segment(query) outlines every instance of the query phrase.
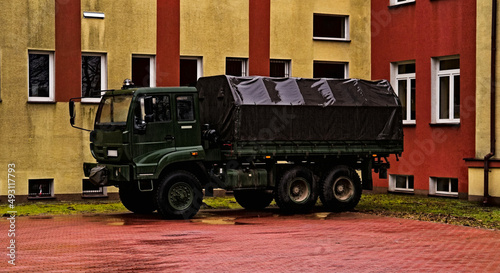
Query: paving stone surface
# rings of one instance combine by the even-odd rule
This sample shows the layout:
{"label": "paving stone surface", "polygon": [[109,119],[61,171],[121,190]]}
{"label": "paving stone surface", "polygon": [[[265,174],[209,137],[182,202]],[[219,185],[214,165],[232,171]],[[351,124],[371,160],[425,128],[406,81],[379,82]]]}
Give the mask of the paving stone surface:
{"label": "paving stone surface", "polygon": [[248,212],[241,210],[202,211],[192,220],[167,221],[159,219],[157,214],[140,216],[129,213],[119,214],[43,217],[20,217],[16,219],[16,255],[15,266],[8,264],[9,222],[5,217],[0,220],[0,241],[4,254],[1,260],[0,272],[132,272],[136,271],[153,272],[500,272],[500,232],[482,229],[367,215],[353,212],[336,214],[320,212],[306,215],[284,216],[272,210],[260,212]]}

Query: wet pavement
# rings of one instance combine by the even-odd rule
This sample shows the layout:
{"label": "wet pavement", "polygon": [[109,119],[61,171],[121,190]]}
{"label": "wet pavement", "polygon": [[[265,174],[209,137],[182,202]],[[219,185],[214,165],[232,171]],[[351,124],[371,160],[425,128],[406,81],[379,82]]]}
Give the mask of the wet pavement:
{"label": "wet pavement", "polygon": [[0,220],[0,243],[4,252],[0,272],[129,272],[133,271],[160,272],[500,272],[500,232],[482,229],[368,215],[354,212],[342,213],[321,212],[305,215],[285,216],[274,210],[251,212],[240,210],[207,210],[199,213],[195,219],[182,221],[162,221],[157,214],[140,216],[129,213],[116,214],[45,217],[20,217],[15,220],[15,267],[8,263],[9,240],[8,236],[9,222],[5,217]]}

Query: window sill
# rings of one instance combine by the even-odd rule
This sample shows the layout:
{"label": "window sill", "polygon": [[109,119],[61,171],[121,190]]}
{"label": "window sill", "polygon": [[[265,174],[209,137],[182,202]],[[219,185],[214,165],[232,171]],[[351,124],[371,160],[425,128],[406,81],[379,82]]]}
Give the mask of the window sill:
{"label": "window sill", "polygon": [[409,190],[401,189],[395,189],[388,191],[393,194],[398,194],[413,195],[415,194],[414,191],[414,190],[407,189]]}
{"label": "window sill", "polygon": [[81,101],[82,104],[99,104],[101,100],[101,98],[89,98],[91,99],[87,98],[82,98]]}
{"label": "window sill", "polygon": [[460,126],[460,122],[441,122],[437,123],[430,123],[428,124],[432,127],[441,127],[439,126],[446,127],[458,127]]}
{"label": "window sill", "polygon": [[403,121],[403,126],[406,127],[415,127],[416,125],[416,121]]}
{"label": "window sill", "polygon": [[57,198],[54,196],[38,197],[28,196],[27,199],[30,200],[54,200]]}
{"label": "window sill", "polygon": [[313,37],[313,40],[316,41],[328,41],[339,42],[343,42],[350,43],[351,41],[350,39],[342,38],[338,38],[322,37]]}
{"label": "window sill", "polygon": [[432,193],[434,194],[429,194],[429,196],[434,197],[438,197],[453,198],[457,198],[459,197],[458,193]]}
{"label": "window sill", "polygon": [[392,4],[387,7],[390,9],[397,8],[402,6],[415,5],[416,1],[412,1],[414,2],[407,2],[395,4]]}
{"label": "window sill", "polygon": [[100,194],[82,194],[82,198],[85,199],[103,199],[108,198],[108,195]]}
{"label": "window sill", "polygon": [[27,103],[32,104],[56,104],[56,101],[42,101],[32,100],[28,100]]}

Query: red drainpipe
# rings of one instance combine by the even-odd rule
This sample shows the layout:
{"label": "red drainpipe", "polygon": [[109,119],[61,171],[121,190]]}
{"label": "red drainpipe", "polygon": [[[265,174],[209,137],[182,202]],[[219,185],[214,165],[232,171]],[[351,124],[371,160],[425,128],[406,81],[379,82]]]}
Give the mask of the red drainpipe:
{"label": "red drainpipe", "polygon": [[491,47],[491,72],[490,87],[491,91],[490,104],[490,152],[484,158],[484,198],[483,202],[486,206],[489,202],[489,160],[495,155],[496,147],[496,135],[495,131],[496,115],[496,57],[497,31],[497,0],[492,0],[492,24]]}

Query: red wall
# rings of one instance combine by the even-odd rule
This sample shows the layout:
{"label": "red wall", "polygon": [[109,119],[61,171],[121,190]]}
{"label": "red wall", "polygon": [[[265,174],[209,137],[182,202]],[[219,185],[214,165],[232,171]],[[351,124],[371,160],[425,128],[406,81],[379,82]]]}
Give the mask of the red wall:
{"label": "red wall", "polygon": [[157,0],[157,53],[156,57],[157,75],[157,86],[178,86],[180,83],[180,0]]}
{"label": "red wall", "polygon": [[55,95],[55,99],[59,102],[67,102],[71,97],[81,97],[81,21],[80,0],[68,1],[60,0],[56,0],[55,5]]}
{"label": "red wall", "polygon": [[269,76],[270,70],[270,0],[249,0],[249,71],[249,75]]}
{"label": "red wall", "polygon": [[[467,193],[468,170],[463,159],[475,157],[475,68],[476,64],[475,51],[476,0],[446,1],[422,1],[418,0],[414,3],[395,7],[388,7],[388,0],[372,0],[371,8],[372,16],[372,79],[390,79],[390,62],[415,60],[416,66],[416,125],[404,127],[405,141],[405,150],[398,163],[392,156],[390,174],[414,175],[415,190],[429,190],[429,177],[450,177],[459,179],[459,193]],[[460,119],[460,126],[431,125],[431,58],[450,55],[460,55],[461,94]],[[374,187],[388,187],[388,180],[374,179]]]}

